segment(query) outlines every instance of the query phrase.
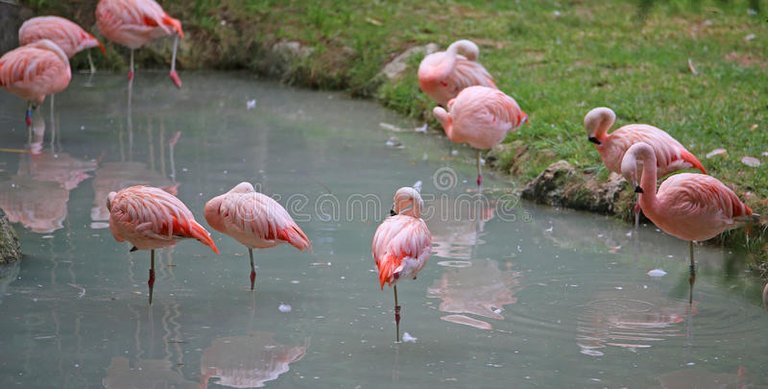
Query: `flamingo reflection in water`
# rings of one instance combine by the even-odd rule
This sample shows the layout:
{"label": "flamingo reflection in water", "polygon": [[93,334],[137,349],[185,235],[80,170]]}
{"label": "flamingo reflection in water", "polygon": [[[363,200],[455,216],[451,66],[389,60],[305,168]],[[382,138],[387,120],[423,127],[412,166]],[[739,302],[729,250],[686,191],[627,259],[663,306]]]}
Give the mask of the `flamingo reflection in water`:
{"label": "flamingo reflection in water", "polygon": [[281,375],[289,371],[289,365],[300,360],[305,356],[308,346],[308,340],[302,346],[290,346],[279,343],[274,338],[274,334],[269,332],[255,331],[246,336],[225,337],[214,339],[211,345],[203,351],[202,359],[200,364],[201,376],[201,387],[206,389],[212,377],[217,385],[238,388],[257,388],[264,387],[267,382],[275,380]]}
{"label": "flamingo reflection in water", "polygon": [[482,237],[484,233],[485,223],[494,218],[495,207],[493,203],[487,201],[485,197],[479,198],[473,196],[465,198],[450,196],[439,196],[432,201],[434,213],[427,223],[433,238],[433,254],[439,257],[460,260],[470,260],[473,256],[473,252],[478,245],[483,244]]}
{"label": "flamingo reflection in water", "polygon": [[173,369],[173,365],[170,360],[162,359],[146,359],[137,361],[132,365],[129,359],[124,357],[113,357],[107,371],[107,376],[102,381],[102,385],[108,389],[161,388],[192,389],[199,389],[199,385],[191,381],[186,380],[181,373]]}
{"label": "flamingo reflection in water", "polygon": [[633,350],[652,347],[654,343],[673,337],[686,336],[687,329],[684,325],[697,311],[696,305],[689,305],[686,301],[669,299],[659,295],[653,290],[640,287],[625,286],[620,290],[612,290],[599,293],[593,300],[586,304],[577,319],[577,335],[576,342],[580,348],[582,354],[599,357],[604,355],[603,348],[612,347]]}
{"label": "flamingo reflection in water", "polygon": [[718,373],[711,372],[699,367],[688,368],[667,373],[657,377],[660,385],[651,387],[650,389],[665,389],[686,388],[709,389],[734,388],[746,388],[751,387],[747,369],[742,366],[737,366],[735,373],[724,372]]}

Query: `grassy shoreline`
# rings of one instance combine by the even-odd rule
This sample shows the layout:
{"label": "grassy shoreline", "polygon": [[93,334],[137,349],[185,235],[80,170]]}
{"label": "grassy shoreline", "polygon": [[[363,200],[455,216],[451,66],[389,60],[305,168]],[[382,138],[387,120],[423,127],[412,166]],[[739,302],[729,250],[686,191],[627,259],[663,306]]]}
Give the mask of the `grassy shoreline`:
{"label": "grassy shoreline", "polygon": [[[609,175],[586,136],[581,122],[589,108],[609,105],[617,114],[616,128],[627,123],[649,123],[669,132],[701,159],[708,171],[732,187],[758,213],[768,213],[768,175],[764,166],[749,167],[740,162],[743,156],[752,156],[768,164],[768,22],[765,13],[749,12],[750,6],[768,9],[766,2],[672,0],[664,2],[648,0],[606,2],[593,0],[527,2],[489,1],[481,3],[470,1],[412,2],[405,1],[352,3],[338,0],[311,1],[243,0],[159,1],[170,14],[182,20],[188,37],[182,44],[180,68],[247,69],[303,87],[345,90],[356,96],[371,97],[407,116],[428,121],[431,128],[439,128],[430,113],[434,104],[418,89],[415,72],[422,55],[411,56],[403,76],[391,81],[379,73],[385,64],[409,48],[436,42],[442,49],[460,37],[476,41],[481,49],[480,60],[497,80],[498,87],[515,98],[530,116],[530,124],[507,138],[506,145],[494,154],[496,168],[522,182],[529,182],[552,163],[564,159],[579,171],[605,181]],[[95,32],[93,17],[96,0],[65,2],[38,0],[25,3],[37,14],[55,14],[70,17]],[[137,60],[146,67],[159,66],[166,61],[165,43],[154,50],[142,50]],[[101,69],[124,67],[124,51],[111,46],[107,56],[99,59]],[[762,238],[764,231],[752,232],[750,251],[765,261],[768,241]],[[744,245],[746,238],[742,232],[727,233],[726,241]],[[293,50],[274,51],[278,42],[298,42]],[[709,159],[704,156],[715,148],[725,148],[729,153]],[[623,210],[630,208],[622,203],[616,209]],[[689,69],[689,58],[697,73]]]}

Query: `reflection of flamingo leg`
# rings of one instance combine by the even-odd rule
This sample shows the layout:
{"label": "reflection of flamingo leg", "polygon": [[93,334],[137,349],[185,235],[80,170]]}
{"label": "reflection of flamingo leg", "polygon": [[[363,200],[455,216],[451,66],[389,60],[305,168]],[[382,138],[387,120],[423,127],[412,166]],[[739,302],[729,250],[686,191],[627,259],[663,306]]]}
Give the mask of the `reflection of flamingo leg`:
{"label": "reflection of flamingo leg", "polygon": [[692,304],[693,287],[695,282],[696,276],[696,272],[694,258],[694,250],[693,241],[689,241],[689,247],[690,263],[689,272],[690,270],[689,281],[690,286],[689,295],[689,304]]}
{"label": "reflection of flamingo leg", "polygon": [[250,266],[251,270],[250,274],[251,290],[254,290],[254,286],[256,275],[255,267],[253,257],[253,252],[252,248],[249,248]]}
{"label": "reflection of flamingo leg", "polygon": [[153,248],[151,251],[151,263],[149,271],[149,278],[147,283],[149,288],[149,305],[153,304],[152,303],[153,297],[153,290],[155,279],[155,251]]}
{"label": "reflection of flamingo leg", "polygon": [[400,311],[401,307],[398,304],[398,298],[396,285],[394,285],[393,288],[394,293],[395,311],[396,333],[396,342],[400,341],[399,331],[400,317],[401,319]]}

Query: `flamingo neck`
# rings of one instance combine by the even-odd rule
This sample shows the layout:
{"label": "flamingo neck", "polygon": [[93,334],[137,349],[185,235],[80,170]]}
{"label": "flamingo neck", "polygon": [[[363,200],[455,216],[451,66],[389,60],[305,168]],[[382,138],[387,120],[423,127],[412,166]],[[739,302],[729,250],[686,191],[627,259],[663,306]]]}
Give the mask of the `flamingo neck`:
{"label": "flamingo neck", "polygon": [[657,189],[656,185],[657,181],[657,170],[655,154],[651,154],[642,159],[643,165],[642,176],[640,180],[640,186],[644,192],[640,195],[639,202],[640,200],[642,210],[647,214],[655,213],[655,209],[657,202]]}

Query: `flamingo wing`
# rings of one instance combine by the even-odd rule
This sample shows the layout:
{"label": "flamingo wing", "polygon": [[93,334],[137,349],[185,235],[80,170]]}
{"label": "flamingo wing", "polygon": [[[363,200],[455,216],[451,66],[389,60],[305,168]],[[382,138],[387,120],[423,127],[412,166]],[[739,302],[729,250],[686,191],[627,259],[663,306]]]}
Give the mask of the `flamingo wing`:
{"label": "flamingo wing", "polygon": [[405,215],[397,215],[388,218],[380,225],[374,236],[372,244],[372,251],[379,273],[380,285],[383,289],[384,283],[394,284],[399,278],[399,273],[407,266],[411,266],[410,273],[414,278],[423,266],[431,253],[431,234],[423,220]]}
{"label": "flamingo wing", "polygon": [[751,215],[752,211],[747,205],[743,203],[733,191],[715,178],[707,175],[686,173],[671,176],[660,185],[658,193],[664,196],[664,202],[682,214],[687,215],[701,214],[718,215],[725,224],[730,225],[735,223],[734,218]]}
{"label": "flamingo wing", "polygon": [[456,93],[470,86],[478,85],[487,87],[496,88],[493,78],[490,74],[480,63],[466,59],[465,57],[458,55],[454,65],[453,70],[448,76],[448,82],[456,87]]}
{"label": "flamingo wing", "polygon": [[[47,94],[58,93],[67,87],[71,78],[71,72],[66,57],[62,58],[55,52],[30,46],[23,46],[5,54],[0,59],[0,86],[6,87],[10,91],[26,100],[32,100],[39,104]],[[62,51],[60,55],[65,55]]]}

